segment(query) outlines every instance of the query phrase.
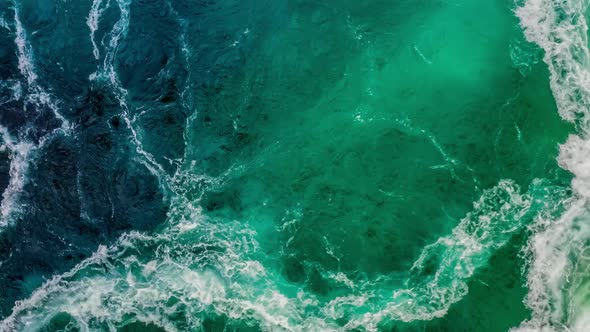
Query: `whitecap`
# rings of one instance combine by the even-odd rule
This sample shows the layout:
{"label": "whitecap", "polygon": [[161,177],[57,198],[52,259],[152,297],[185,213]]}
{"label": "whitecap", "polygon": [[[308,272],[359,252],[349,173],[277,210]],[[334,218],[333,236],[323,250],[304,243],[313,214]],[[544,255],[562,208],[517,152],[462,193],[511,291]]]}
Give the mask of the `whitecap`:
{"label": "whitecap", "polygon": [[571,135],[564,144],[560,146],[559,165],[574,174],[572,186],[575,196],[565,203],[569,206],[559,218],[540,216],[532,228],[534,234],[531,238],[525,251],[529,259],[527,271],[527,283],[529,290],[525,303],[531,309],[533,314],[531,319],[522,323],[515,331],[586,331],[589,318],[588,305],[583,305],[575,299],[588,294],[588,290],[579,287],[583,282],[590,262],[585,262],[580,254],[590,239],[590,215],[588,215],[588,205],[590,197],[590,164],[587,159],[590,152],[590,54],[588,47],[587,26],[585,15],[589,2],[585,0],[555,1],[549,0],[526,0],[516,11],[527,40],[540,46],[544,51],[544,61],[550,70],[550,84],[561,118],[578,124],[578,134]]}

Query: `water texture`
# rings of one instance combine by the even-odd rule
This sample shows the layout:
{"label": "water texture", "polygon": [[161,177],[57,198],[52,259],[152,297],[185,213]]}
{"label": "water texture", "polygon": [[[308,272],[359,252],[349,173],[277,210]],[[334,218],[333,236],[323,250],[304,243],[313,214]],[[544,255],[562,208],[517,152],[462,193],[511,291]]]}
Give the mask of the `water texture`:
{"label": "water texture", "polygon": [[590,332],[590,109],[590,52],[588,46],[588,0],[387,0],[215,0],[0,0],[0,331],[439,331]]}

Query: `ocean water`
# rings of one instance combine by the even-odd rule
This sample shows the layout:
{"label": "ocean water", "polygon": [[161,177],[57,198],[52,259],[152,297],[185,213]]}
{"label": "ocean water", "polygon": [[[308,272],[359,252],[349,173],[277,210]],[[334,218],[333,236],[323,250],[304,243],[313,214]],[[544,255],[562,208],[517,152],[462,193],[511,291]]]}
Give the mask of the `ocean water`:
{"label": "ocean water", "polygon": [[590,59],[587,22],[590,2],[583,0],[364,0],[58,0],[0,0],[0,292],[0,331],[510,331],[515,332],[590,331]]}

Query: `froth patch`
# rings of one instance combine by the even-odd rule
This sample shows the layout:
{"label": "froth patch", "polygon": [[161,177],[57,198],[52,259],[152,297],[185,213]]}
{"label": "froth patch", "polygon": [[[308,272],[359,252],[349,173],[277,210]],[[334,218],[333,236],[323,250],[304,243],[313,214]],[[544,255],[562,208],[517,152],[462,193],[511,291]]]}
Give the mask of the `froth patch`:
{"label": "froth patch", "polygon": [[590,54],[588,50],[587,25],[584,14],[588,5],[586,1],[581,0],[565,1],[539,0],[526,0],[522,6],[517,8],[515,12],[519,19],[527,40],[540,46],[545,51],[544,60],[550,71],[550,85],[561,117],[568,121],[575,121],[581,116],[586,123],[589,119],[590,95]]}
{"label": "froth patch", "polygon": [[577,135],[570,135],[567,141],[560,146],[559,165],[563,168],[568,170],[573,173],[575,177],[572,182],[572,186],[575,192],[582,197],[590,198],[590,159],[587,157],[590,156],[590,140],[585,140]]}
{"label": "froth patch", "polygon": [[590,128],[590,58],[587,33],[588,27],[585,16],[589,3],[584,0],[557,1],[549,0],[526,0],[515,12],[519,19],[527,39],[541,47],[545,51],[544,60],[550,72],[550,84],[560,115],[564,119],[578,124],[579,134],[570,136],[560,148],[559,165],[573,173],[572,188],[576,194],[576,198],[560,203],[568,207],[556,221],[553,216],[540,216],[533,228],[534,233],[525,252],[530,260],[527,273],[528,295],[525,303],[533,312],[532,318],[513,331],[586,331],[590,323],[590,316],[575,300],[581,296],[580,292],[587,295],[588,289],[579,289],[572,281],[587,273],[588,263],[584,261],[580,255],[584,250],[585,244],[590,238],[590,229],[588,222],[587,205],[590,198],[590,142],[589,138]]}

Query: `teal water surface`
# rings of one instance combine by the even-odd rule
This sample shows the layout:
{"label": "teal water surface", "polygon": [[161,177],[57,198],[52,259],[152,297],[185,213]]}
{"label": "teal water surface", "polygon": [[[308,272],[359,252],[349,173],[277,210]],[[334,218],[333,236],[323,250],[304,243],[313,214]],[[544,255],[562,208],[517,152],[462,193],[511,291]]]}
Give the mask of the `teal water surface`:
{"label": "teal water surface", "polygon": [[225,0],[214,1],[118,0],[72,1],[0,0],[0,106],[2,213],[0,236],[0,331],[587,331],[590,323],[588,300],[587,207],[590,186],[587,163],[590,95],[586,15],[588,3],[582,0],[473,1]]}

